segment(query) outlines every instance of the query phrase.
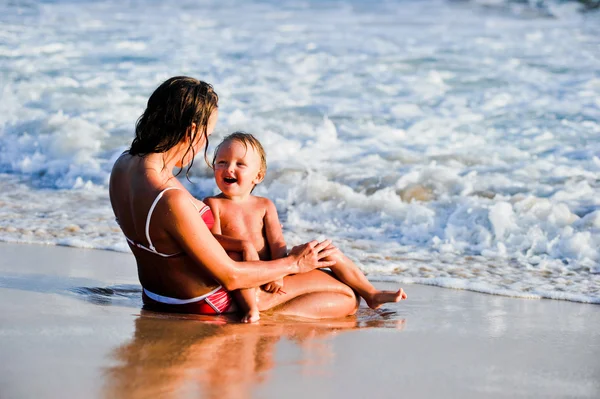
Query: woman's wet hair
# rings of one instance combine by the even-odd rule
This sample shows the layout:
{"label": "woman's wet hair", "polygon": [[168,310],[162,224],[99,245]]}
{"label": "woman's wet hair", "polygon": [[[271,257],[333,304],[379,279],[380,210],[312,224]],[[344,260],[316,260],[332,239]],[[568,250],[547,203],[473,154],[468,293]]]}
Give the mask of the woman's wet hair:
{"label": "woman's wet hair", "polygon": [[[145,154],[166,152],[188,137],[190,144],[181,161],[192,151],[192,160],[188,166],[186,173],[187,176],[193,164],[193,159],[196,155],[193,146],[198,139],[199,134],[204,136],[205,140],[204,156],[207,161],[208,141],[207,127],[211,116],[218,107],[218,96],[210,84],[193,78],[182,76],[177,76],[169,79],[160,85],[152,94],[149,99],[145,111],[136,122],[136,135],[128,152],[132,155],[144,156]],[[194,122],[197,127],[193,132],[191,127]]]}

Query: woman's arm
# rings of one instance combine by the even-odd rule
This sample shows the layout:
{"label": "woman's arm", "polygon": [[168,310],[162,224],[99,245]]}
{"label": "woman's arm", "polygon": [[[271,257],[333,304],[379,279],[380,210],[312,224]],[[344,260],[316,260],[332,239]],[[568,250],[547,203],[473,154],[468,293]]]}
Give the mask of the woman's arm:
{"label": "woman's arm", "polygon": [[228,290],[256,287],[291,274],[303,273],[321,267],[328,267],[334,265],[335,261],[323,261],[322,259],[330,255],[331,250],[325,249],[330,243],[329,239],[320,243],[313,241],[293,248],[289,256],[271,261],[236,262],[231,259],[220,244],[213,236],[190,201],[190,194],[181,190],[173,190],[167,192],[159,204],[161,210],[155,209],[155,215],[159,215],[163,226],[170,235],[182,248],[190,258],[203,267]]}

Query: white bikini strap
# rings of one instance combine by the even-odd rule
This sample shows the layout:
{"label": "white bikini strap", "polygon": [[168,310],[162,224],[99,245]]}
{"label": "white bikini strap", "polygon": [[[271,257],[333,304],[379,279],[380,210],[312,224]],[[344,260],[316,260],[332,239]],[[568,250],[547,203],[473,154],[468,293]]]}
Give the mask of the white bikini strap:
{"label": "white bikini strap", "polygon": [[[204,205],[204,207],[200,210],[199,211],[200,216],[201,216],[205,213],[210,210],[210,207],[208,205]],[[198,209],[197,207],[194,203],[194,207],[195,205],[197,210]]]}
{"label": "white bikini strap", "polygon": [[167,187],[162,191],[158,194],[151,206],[147,217],[145,228],[145,232],[146,236],[149,246],[150,250],[156,253],[158,253],[157,252],[150,238],[149,231],[151,217],[154,210],[157,204],[162,197],[166,191],[173,189],[179,189],[176,187]]}
{"label": "white bikini strap", "polygon": [[145,247],[145,246],[130,239],[129,237],[125,236],[126,240],[132,245],[136,247],[144,250],[159,256],[166,258],[172,257],[180,255],[180,253],[168,254],[166,254],[160,253],[155,250],[154,251],[149,248]]}

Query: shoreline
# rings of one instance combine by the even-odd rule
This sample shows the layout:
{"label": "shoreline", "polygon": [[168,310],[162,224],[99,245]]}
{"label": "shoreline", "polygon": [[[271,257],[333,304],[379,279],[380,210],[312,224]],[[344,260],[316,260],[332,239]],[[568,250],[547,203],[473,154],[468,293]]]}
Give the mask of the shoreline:
{"label": "shoreline", "polygon": [[[258,324],[245,325],[229,317],[160,314],[141,310],[141,300],[133,256],[123,253],[50,246],[0,244],[0,356],[7,360],[0,365],[0,391],[5,399],[40,396],[45,398],[78,397],[140,398],[149,396],[251,398],[288,398],[396,397],[400,394],[419,397],[510,398],[519,397],[594,398],[600,396],[600,330],[600,306],[563,301],[534,301],[413,284],[405,287],[410,299],[372,311],[362,303],[357,316],[333,320],[303,320],[265,315]],[[376,282],[383,289],[393,289],[397,284]]]}
{"label": "shoreline", "polygon": [[[585,304],[600,305],[600,296],[590,297],[584,294],[559,291],[554,291],[534,290],[527,292],[523,292],[512,290],[485,286],[487,283],[476,281],[472,281],[449,277],[443,277],[425,278],[396,275],[373,275],[367,274],[367,278],[374,283],[392,283],[402,285],[419,285],[472,292],[483,294],[517,299],[536,300],[545,299],[563,301]],[[132,255],[128,250],[124,251],[113,248],[101,248],[90,246],[77,246],[66,244],[61,244],[41,242],[28,242],[16,240],[14,241],[0,241],[0,247],[21,246],[34,246],[64,248],[68,248],[78,250],[89,250],[100,251],[124,255]],[[498,259],[499,263],[503,259]]]}

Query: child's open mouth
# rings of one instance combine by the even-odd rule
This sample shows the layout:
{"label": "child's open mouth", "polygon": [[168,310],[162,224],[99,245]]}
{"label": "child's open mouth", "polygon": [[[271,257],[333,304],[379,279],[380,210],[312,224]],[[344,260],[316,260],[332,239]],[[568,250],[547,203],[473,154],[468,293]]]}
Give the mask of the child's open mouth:
{"label": "child's open mouth", "polygon": [[237,182],[237,179],[235,178],[229,177],[225,177],[224,179],[225,183],[229,184],[233,184]]}

